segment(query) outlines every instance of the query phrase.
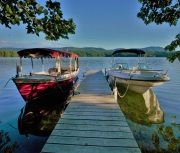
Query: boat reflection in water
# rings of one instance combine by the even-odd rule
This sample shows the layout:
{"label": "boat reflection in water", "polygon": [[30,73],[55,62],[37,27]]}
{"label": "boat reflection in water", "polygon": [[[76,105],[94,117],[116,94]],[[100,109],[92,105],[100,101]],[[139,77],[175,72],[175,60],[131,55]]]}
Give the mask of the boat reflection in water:
{"label": "boat reflection in water", "polygon": [[125,89],[121,88],[123,87],[118,87],[118,98],[118,102],[123,112],[127,119],[127,121],[132,132],[135,138],[142,153],[153,152],[164,153],[179,152],[180,150],[179,141],[180,143],[180,138],[175,133],[177,126],[171,125],[166,125],[164,122],[164,113],[160,107],[160,105],[156,97],[151,88],[148,90],[143,94],[139,94],[139,93],[128,90],[126,94],[123,98],[120,98],[121,94],[125,93]]}
{"label": "boat reflection in water", "polygon": [[[122,98],[118,97],[118,102],[123,112],[127,119],[131,120],[132,122],[147,126],[149,127],[150,126],[153,124],[159,124],[164,122],[164,113],[161,109],[158,101],[155,94],[153,92],[151,88],[150,88],[143,94],[138,93],[130,90],[127,91],[126,95]],[[125,89],[119,86],[118,89],[118,95],[125,92]]]}
{"label": "boat reflection in water", "polygon": [[67,100],[63,103],[64,102],[60,102],[52,101],[48,103],[49,102],[34,101],[30,103],[27,103],[21,110],[18,120],[18,129],[20,134],[22,135],[26,135],[27,139],[28,138],[28,134],[30,134],[38,136],[49,136],[59,119],[60,119],[61,115],[65,109],[68,104],[68,100]]}
{"label": "boat reflection in water", "polygon": [[[139,94],[139,93],[128,90],[126,94],[123,98],[119,97],[124,94],[126,89],[121,88],[123,87],[118,87],[118,103],[126,118],[130,128],[135,138],[142,153],[152,152],[152,153],[156,152],[157,153],[175,153],[175,152],[179,153],[180,151],[180,138],[179,136],[180,124],[177,123],[173,121],[171,124],[164,123],[164,112],[161,110],[160,105],[156,97],[151,88],[143,94]],[[174,120],[177,116],[171,116]]]}
{"label": "boat reflection in water", "polygon": [[145,103],[147,110],[147,112],[146,113],[150,122],[155,123],[163,123],[164,121],[164,114],[160,107],[158,100],[157,101],[156,96],[153,92],[151,88],[150,89],[146,91],[143,95],[144,101],[145,99]]}

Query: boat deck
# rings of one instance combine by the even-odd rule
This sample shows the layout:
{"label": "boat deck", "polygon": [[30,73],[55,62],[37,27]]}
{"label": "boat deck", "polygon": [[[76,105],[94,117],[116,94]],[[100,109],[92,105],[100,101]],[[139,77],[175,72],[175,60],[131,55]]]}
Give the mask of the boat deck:
{"label": "boat deck", "polygon": [[70,103],[48,139],[41,152],[43,153],[52,152],[57,152],[80,153],[107,153],[111,152],[116,153],[123,152],[141,152],[137,144],[122,112],[118,105],[113,96],[106,80],[101,71],[91,70],[86,73],[87,74],[76,91],[81,93],[73,97]]}

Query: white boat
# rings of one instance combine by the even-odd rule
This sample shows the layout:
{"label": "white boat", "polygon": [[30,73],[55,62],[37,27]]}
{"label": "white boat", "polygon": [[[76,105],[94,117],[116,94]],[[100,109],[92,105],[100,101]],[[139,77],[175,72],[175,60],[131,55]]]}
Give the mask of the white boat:
{"label": "white boat", "polygon": [[141,62],[141,61],[139,58],[137,65],[131,68],[128,67],[128,63],[120,62],[115,63],[114,56],[119,53],[133,53],[137,54],[141,59],[141,55],[145,54],[146,53],[142,50],[138,49],[121,49],[123,50],[118,50],[113,52],[112,55],[112,67],[110,68],[104,68],[103,71],[105,76],[110,84],[123,86],[124,87],[128,90],[131,90],[142,94],[146,92],[150,87],[154,87],[162,84],[165,82],[170,80],[170,79],[167,75],[168,70],[152,70],[151,66],[145,62]]}

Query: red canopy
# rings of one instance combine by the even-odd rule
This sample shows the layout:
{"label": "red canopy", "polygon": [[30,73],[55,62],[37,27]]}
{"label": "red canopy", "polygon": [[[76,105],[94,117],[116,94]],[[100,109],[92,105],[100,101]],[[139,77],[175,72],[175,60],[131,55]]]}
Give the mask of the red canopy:
{"label": "red canopy", "polygon": [[53,57],[53,58],[58,56],[59,55],[61,57],[77,58],[78,58],[78,55],[76,54],[65,51],[51,49],[43,48],[31,48],[29,49],[25,49],[17,52],[20,57],[26,57],[24,58],[29,57],[35,58],[42,57]]}

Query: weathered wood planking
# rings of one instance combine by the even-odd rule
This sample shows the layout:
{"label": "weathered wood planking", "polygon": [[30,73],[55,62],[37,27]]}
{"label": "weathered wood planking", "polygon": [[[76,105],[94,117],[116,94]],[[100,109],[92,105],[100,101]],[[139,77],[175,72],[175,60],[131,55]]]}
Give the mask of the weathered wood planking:
{"label": "weathered wood planking", "polygon": [[48,139],[45,145],[42,150],[43,153],[51,152],[84,153],[108,153],[110,152],[115,153],[124,152],[122,153],[137,152],[141,152],[134,138],[123,114],[114,98],[108,85],[101,71],[89,70],[77,90],[80,94],[73,97],[70,103],[59,121],[55,127],[51,135]]}

